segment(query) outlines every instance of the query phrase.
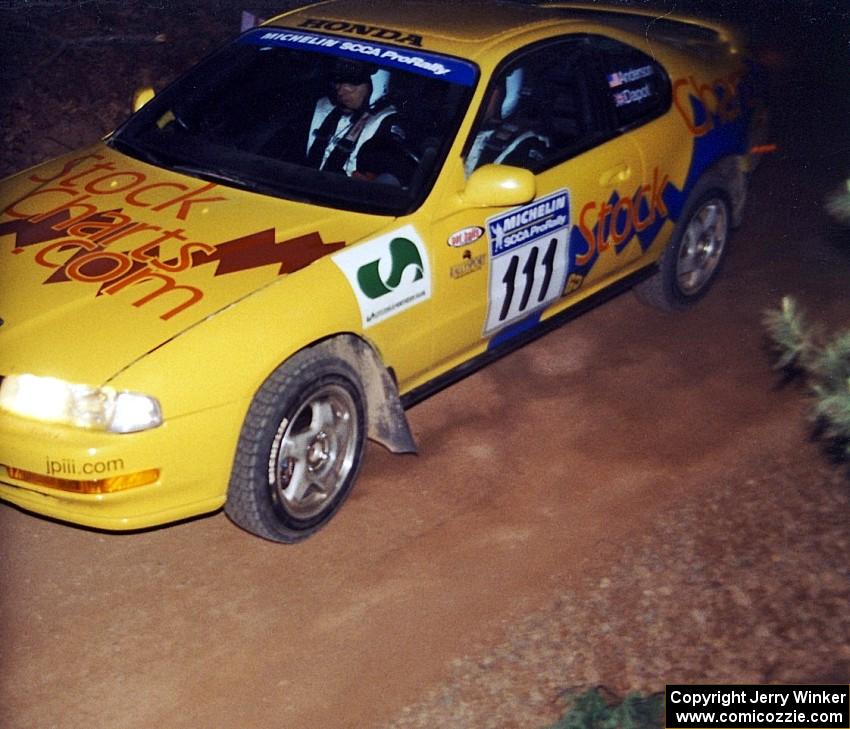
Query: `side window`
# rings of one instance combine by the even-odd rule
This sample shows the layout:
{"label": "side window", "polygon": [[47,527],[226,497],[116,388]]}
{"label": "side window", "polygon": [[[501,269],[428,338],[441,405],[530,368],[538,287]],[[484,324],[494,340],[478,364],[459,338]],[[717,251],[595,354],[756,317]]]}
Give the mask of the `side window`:
{"label": "side window", "polygon": [[593,44],[601,53],[610,101],[614,109],[617,127],[620,129],[644,123],[662,114],[669,108],[671,101],[671,91],[669,79],[663,68],[649,56],[638,50],[612,39],[604,38],[595,38]]}
{"label": "side window", "polygon": [[489,163],[514,165],[539,172],[601,141],[607,135],[602,113],[596,106],[588,45],[583,37],[541,46],[518,55],[497,72],[487,91],[475,130],[469,143],[465,166],[467,176],[476,168]]}

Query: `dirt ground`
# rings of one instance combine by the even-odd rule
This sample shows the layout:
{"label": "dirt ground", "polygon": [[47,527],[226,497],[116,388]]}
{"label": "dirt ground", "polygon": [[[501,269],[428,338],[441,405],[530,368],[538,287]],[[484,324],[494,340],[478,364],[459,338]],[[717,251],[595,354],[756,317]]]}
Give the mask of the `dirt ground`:
{"label": "dirt ground", "polygon": [[[62,525],[0,504],[0,725],[14,729],[250,728],[542,727],[553,722],[571,695],[589,686],[656,692],[673,682],[850,682],[850,488],[845,467],[831,463],[810,435],[804,391],[773,373],[761,322],[762,311],[790,292],[830,327],[850,324],[850,232],[826,219],[822,200],[850,171],[850,132],[844,99],[825,93],[806,94],[812,76],[801,55],[787,55],[775,71],[777,154],[766,159],[753,178],[751,203],[716,290],[687,314],[662,315],[623,295],[413,408],[408,414],[421,455],[396,457],[372,445],[356,491],[332,525],[300,546],[278,547],[240,532],[222,514],[137,534],[108,534]],[[239,29],[238,7],[225,1],[190,10],[172,3],[32,2],[1,10],[3,173],[91,141],[118,123],[134,86],[161,82]],[[101,41],[120,32],[134,40]]]}

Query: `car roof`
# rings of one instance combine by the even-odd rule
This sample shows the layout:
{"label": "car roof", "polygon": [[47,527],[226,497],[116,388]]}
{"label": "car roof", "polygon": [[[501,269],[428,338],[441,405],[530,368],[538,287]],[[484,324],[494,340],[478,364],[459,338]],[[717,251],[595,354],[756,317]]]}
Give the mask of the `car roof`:
{"label": "car roof", "polygon": [[[598,31],[605,28],[613,28],[632,35],[638,35],[653,42],[700,54],[737,52],[743,41],[734,29],[723,24],[674,13],[654,11],[649,5],[638,8],[610,4],[535,0],[466,0],[456,3],[443,0],[325,0],[280,15],[270,20],[268,24],[298,27],[387,42],[415,45],[425,49],[473,58],[479,57],[497,42],[538,30],[544,36],[562,32]],[[420,39],[419,43],[410,40],[410,35]],[[393,31],[380,34],[379,29]],[[324,21],[324,26],[314,23]]]}

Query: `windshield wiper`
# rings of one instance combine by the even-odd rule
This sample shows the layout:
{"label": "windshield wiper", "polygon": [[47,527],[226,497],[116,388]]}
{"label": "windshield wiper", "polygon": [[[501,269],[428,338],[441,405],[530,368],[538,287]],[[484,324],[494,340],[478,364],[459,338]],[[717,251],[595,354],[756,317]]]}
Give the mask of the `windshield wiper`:
{"label": "windshield wiper", "polygon": [[184,164],[170,164],[168,168],[175,171],[213,181],[232,185],[254,191],[258,190],[260,186],[257,182],[245,177],[225,173],[194,165]]}
{"label": "windshield wiper", "polygon": [[135,143],[127,141],[124,137],[112,136],[105,142],[110,146],[118,150],[131,156],[154,165],[162,167],[168,167],[168,161],[152,152],[148,149]]}
{"label": "windshield wiper", "polygon": [[136,143],[128,141],[122,137],[112,137],[107,141],[113,147],[132,156],[154,165],[197,177],[253,190],[257,190],[257,184],[247,178],[212,170],[201,166],[176,162],[173,157],[157,154]]}

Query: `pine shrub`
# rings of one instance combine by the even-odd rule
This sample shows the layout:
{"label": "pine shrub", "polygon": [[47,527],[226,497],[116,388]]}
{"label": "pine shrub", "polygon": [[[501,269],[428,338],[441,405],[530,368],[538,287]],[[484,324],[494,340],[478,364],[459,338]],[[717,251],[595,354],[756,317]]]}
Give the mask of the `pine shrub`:
{"label": "pine shrub", "polygon": [[791,376],[799,376],[804,379],[812,397],[812,419],[819,434],[831,441],[846,458],[850,456],[850,331],[827,338],[822,328],[810,322],[793,297],[783,297],[780,308],[767,311],[764,316],[764,323],[773,348],[777,355],[776,368],[784,371]]}
{"label": "pine shrub", "polygon": [[603,696],[602,690],[594,688],[586,691],[575,699],[566,715],[549,729],[657,729],[663,726],[663,696],[659,694],[647,696],[636,693],[629,693],[622,701]]}

